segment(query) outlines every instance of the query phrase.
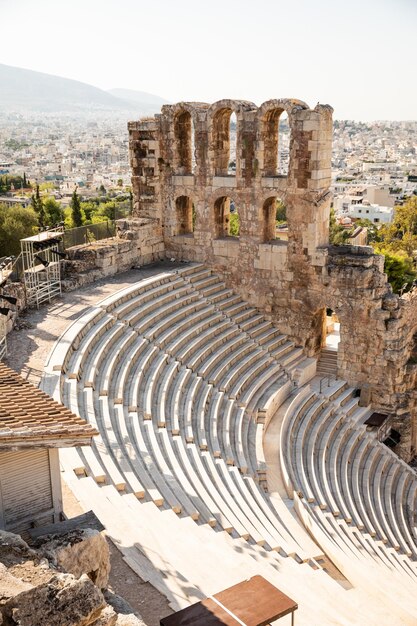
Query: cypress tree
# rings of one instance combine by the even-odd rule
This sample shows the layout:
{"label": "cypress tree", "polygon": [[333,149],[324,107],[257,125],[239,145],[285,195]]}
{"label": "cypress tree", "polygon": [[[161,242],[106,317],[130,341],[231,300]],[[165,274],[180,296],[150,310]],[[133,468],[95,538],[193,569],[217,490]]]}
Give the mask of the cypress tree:
{"label": "cypress tree", "polygon": [[80,200],[77,193],[77,186],[72,195],[71,205],[72,213],[72,220],[75,227],[78,227],[82,225],[82,215],[81,211]]}
{"label": "cypress tree", "polygon": [[32,195],[31,199],[33,208],[37,214],[38,218],[38,224],[40,229],[43,229],[45,226],[45,213],[42,199],[41,199],[39,190],[39,186],[37,183],[35,195]]}

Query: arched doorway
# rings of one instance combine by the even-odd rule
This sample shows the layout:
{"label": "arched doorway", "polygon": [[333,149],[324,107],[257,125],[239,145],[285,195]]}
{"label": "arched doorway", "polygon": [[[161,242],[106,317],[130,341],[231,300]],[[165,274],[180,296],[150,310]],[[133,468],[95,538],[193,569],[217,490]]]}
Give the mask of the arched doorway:
{"label": "arched doorway", "polygon": [[328,307],[320,310],[321,322],[321,328],[318,328],[319,333],[318,342],[320,349],[317,367],[317,373],[328,377],[333,378],[337,376],[337,372],[338,352],[340,340],[340,321],[336,312],[332,308]]}
{"label": "arched doorway", "polygon": [[226,196],[222,196],[215,201],[214,208],[215,227],[216,233],[216,238],[231,237],[239,237],[240,233],[240,219],[237,205],[233,199]]}
{"label": "arched doorway", "polygon": [[338,317],[335,311],[330,308],[325,308],[325,325],[322,340],[322,347],[337,351],[339,346],[340,338],[340,322]]}

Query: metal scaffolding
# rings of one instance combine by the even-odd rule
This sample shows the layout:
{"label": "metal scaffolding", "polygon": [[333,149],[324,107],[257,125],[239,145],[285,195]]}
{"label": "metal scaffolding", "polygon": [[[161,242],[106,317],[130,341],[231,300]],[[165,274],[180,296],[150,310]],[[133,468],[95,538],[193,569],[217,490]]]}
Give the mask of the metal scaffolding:
{"label": "metal scaffolding", "polygon": [[62,245],[63,229],[55,229],[41,232],[37,235],[30,237],[21,240],[21,248],[23,261],[24,279],[26,287],[28,306],[38,306],[45,301],[50,301],[55,296],[61,294],[60,258],[63,256],[62,251]]}

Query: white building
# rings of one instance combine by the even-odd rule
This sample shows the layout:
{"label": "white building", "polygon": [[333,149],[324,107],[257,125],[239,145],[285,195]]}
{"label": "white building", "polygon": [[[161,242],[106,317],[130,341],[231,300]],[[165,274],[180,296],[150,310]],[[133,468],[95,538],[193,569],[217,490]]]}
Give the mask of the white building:
{"label": "white building", "polygon": [[347,211],[347,215],[353,219],[367,219],[373,223],[378,224],[376,223],[386,224],[392,222],[394,214],[394,208],[373,204],[364,203],[362,204],[350,204]]}

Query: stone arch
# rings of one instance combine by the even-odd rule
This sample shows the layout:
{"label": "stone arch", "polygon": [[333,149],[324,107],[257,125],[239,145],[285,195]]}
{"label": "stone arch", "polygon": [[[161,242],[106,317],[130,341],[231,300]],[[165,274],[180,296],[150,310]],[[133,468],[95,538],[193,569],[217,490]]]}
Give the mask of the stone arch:
{"label": "stone arch", "polygon": [[210,133],[210,143],[209,147],[212,152],[213,158],[213,172],[214,176],[226,176],[229,174],[230,146],[230,120],[233,113],[236,115],[236,173],[239,168],[240,142],[240,126],[242,122],[242,113],[251,110],[256,109],[256,104],[247,101],[233,100],[226,99],[213,103],[208,110],[208,118]]}
{"label": "stone arch", "polygon": [[173,105],[164,105],[162,108],[162,113],[167,114],[172,133],[172,150],[173,168],[174,172],[181,175],[194,173],[198,165],[198,142],[196,129],[201,119],[205,119],[206,113],[210,105],[202,102],[181,102]]}
{"label": "stone arch", "polygon": [[176,234],[181,235],[188,234],[192,234],[194,230],[194,205],[191,197],[184,195],[178,195],[175,200]]}
{"label": "stone arch", "polygon": [[289,166],[284,170],[282,161],[278,157],[278,155],[282,141],[280,137],[279,127],[283,114],[287,114],[290,133],[288,144],[289,156],[291,153],[291,132],[294,124],[293,113],[299,110],[308,109],[307,105],[301,101],[293,99],[277,99],[264,102],[259,109],[257,114],[258,130],[258,145],[262,144],[263,149],[262,170],[263,175],[268,176],[277,176],[283,173],[286,174],[289,170]]}
{"label": "stone arch", "polygon": [[192,117],[189,111],[184,110],[177,113],[174,118],[175,155],[175,172],[183,175],[192,174],[193,149],[193,126]]}
{"label": "stone arch", "polygon": [[262,213],[261,218],[262,222],[262,242],[269,242],[275,240],[277,237],[276,231],[277,225],[277,201],[283,201],[278,195],[270,196],[263,201],[262,208]]}
{"label": "stone arch", "polygon": [[219,195],[214,201],[213,207],[214,211],[215,237],[217,238],[232,237],[239,237],[240,231],[240,220],[238,208],[238,204],[235,199],[227,195]]}

